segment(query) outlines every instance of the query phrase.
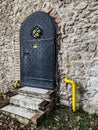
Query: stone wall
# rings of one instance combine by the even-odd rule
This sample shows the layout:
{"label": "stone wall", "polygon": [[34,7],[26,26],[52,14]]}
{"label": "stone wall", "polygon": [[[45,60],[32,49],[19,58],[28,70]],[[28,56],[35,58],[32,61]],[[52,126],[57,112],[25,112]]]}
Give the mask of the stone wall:
{"label": "stone wall", "polygon": [[98,21],[98,0],[37,0],[8,0],[4,1],[0,1],[0,15],[1,19],[0,24],[0,36],[1,34],[0,41],[0,87],[6,88],[11,82],[15,80],[20,79],[20,61],[19,52],[20,48],[19,41],[19,32],[21,24],[26,17],[37,10],[41,10],[46,12],[50,14],[55,20],[58,26],[58,45],[60,49],[58,55],[58,59],[59,67],[58,69],[59,73],[58,77],[60,77],[60,88],[59,92],[61,99],[61,103],[70,106],[71,104],[71,86],[67,85],[63,80],[64,77],[68,77],[76,82],[77,86],[77,106],[82,107],[86,111],[90,112],[90,113],[94,112],[98,113],[98,69],[97,71],[98,65]]}
{"label": "stone wall", "polygon": [[4,88],[4,93],[6,90],[6,89],[10,82],[12,82],[14,75],[14,44],[13,39],[14,41],[13,36],[13,14],[14,16],[13,7],[13,0],[0,0],[0,87],[1,89]]}
{"label": "stone wall", "polygon": [[62,20],[64,21],[65,25],[64,27],[63,25],[63,34],[61,47],[60,52],[62,60],[60,62],[61,82],[60,86],[62,98],[63,99],[68,99],[65,101],[63,100],[63,103],[67,104],[71,104],[71,87],[69,86],[67,87],[62,79],[63,79],[63,75],[67,76],[77,82],[77,93],[78,91],[77,99],[77,104],[85,110],[91,112],[95,112],[95,110],[98,114],[98,85],[97,81],[98,77],[97,69],[98,65],[98,21],[97,23],[98,17],[98,1],[81,1],[81,2],[77,0],[78,1],[72,2],[69,4],[65,4],[65,10],[63,10],[63,14]]}

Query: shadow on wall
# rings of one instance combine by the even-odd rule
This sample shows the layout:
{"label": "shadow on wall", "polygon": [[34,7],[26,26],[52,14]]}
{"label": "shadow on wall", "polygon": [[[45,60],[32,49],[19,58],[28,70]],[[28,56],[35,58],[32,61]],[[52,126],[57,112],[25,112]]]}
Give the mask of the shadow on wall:
{"label": "shadow on wall", "polygon": [[77,83],[75,84],[80,87],[77,88],[77,104],[79,109],[83,109],[83,105],[84,95],[86,91],[85,88],[84,89],[81,83]]}

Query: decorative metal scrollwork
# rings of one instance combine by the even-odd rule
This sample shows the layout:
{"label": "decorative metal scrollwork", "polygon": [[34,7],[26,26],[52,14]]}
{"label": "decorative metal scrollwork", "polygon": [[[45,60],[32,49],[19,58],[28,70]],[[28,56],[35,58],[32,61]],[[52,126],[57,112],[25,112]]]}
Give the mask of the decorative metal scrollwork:
{"label": "decorative metal scrollwork", "polygon": [[40,27],[36,26],[33,28],[31,35],[34,36],[32,37],[36,39],[41,37],[42,33],[42,29]]}

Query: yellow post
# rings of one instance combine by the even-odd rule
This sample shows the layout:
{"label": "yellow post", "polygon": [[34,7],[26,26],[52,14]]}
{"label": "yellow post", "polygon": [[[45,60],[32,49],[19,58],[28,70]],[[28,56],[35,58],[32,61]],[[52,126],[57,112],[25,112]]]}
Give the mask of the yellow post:
{"label": "yellow post", "polygon": [[67,78],[64,78],[64,80],[67,84],[68,83],[72,85],[72,108],[73,112],[76,112],[76,83],[74,81]]}

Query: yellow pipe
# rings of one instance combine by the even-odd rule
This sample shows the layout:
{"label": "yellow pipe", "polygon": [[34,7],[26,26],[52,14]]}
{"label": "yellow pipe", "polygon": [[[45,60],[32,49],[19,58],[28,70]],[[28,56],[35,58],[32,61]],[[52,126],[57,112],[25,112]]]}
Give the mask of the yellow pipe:
{"label": "yellow pipe", "polygon": [[76,112],[76,83],[74,81],[67,78],[64,78],[64,80],[67,84],[68,83],[72,85],[72,108],[73,112]]}

